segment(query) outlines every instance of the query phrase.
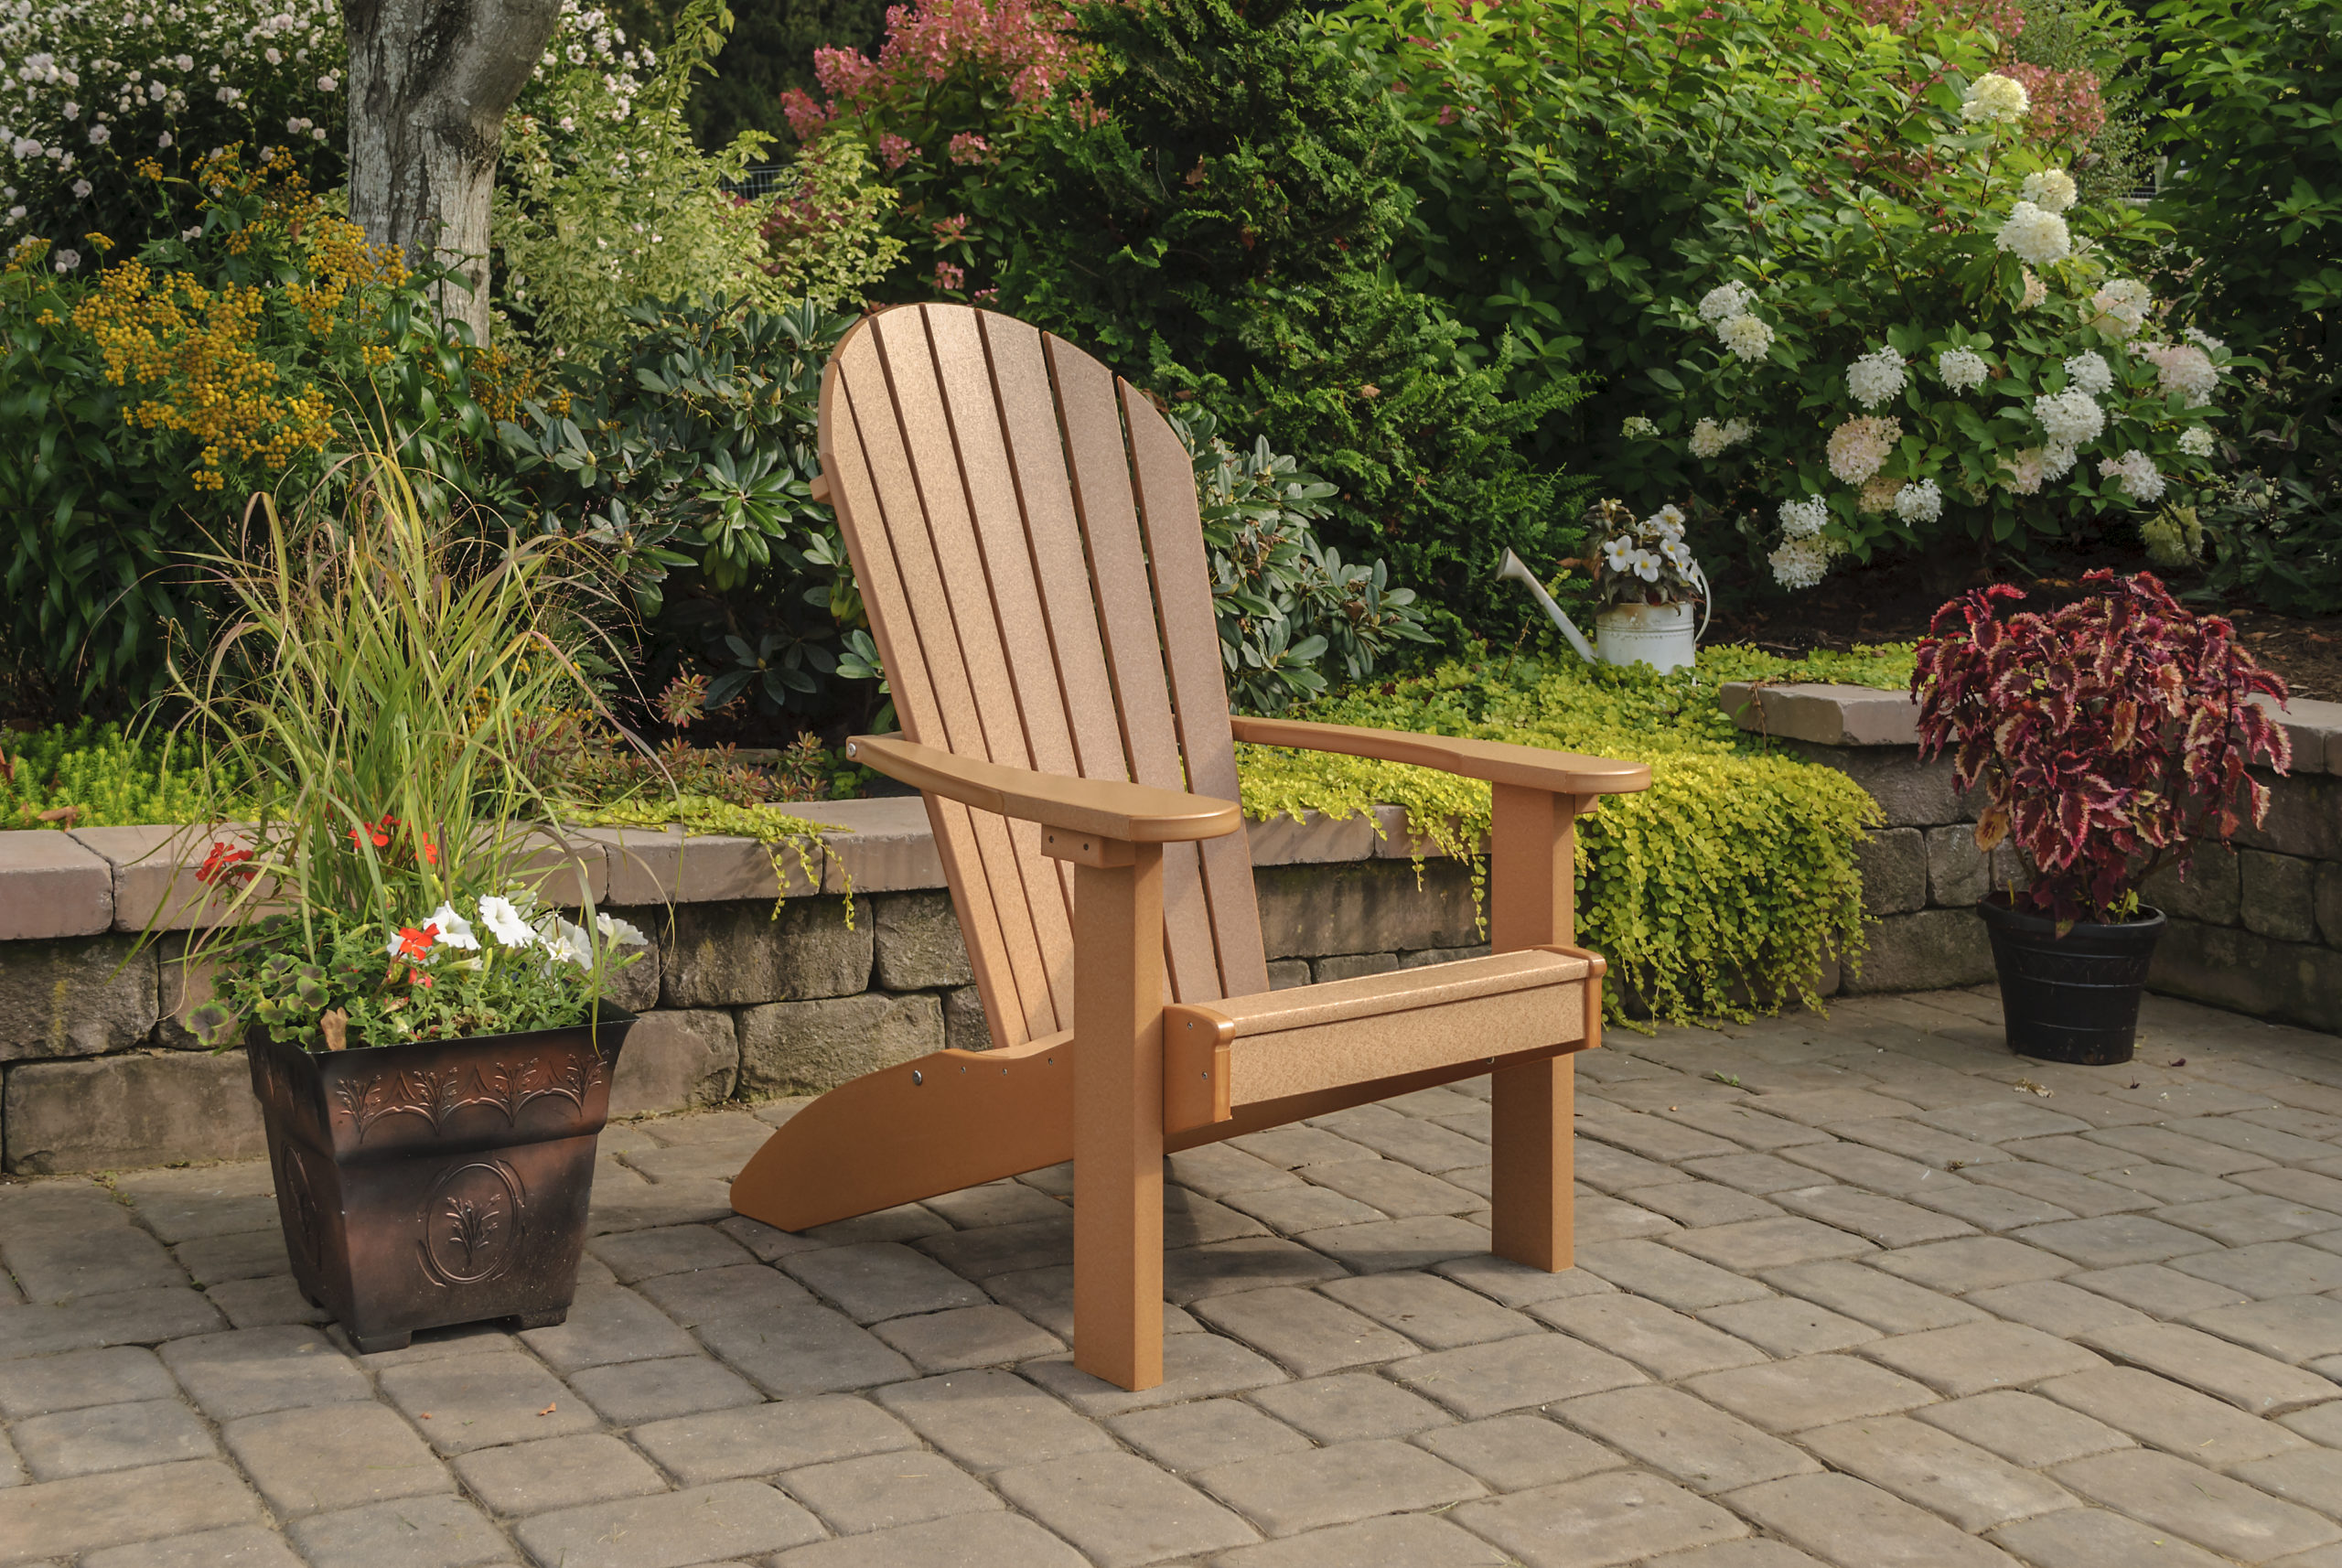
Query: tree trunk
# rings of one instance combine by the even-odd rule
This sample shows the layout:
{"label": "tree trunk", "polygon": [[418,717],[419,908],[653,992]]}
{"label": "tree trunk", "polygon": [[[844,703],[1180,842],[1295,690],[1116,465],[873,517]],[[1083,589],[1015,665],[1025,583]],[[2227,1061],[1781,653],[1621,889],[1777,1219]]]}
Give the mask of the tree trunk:
{"label": "tree trunk", "polygon": [[478,345],[489,341],[489,257],[490,201],[503,117],[532,72],[559,17],[559,0],[343,0],[349,48],[349,215],[373,244],[397,244],[414,266],[444,263],[462,281],[441,285],[436,304],[443,319],[466,322]]}

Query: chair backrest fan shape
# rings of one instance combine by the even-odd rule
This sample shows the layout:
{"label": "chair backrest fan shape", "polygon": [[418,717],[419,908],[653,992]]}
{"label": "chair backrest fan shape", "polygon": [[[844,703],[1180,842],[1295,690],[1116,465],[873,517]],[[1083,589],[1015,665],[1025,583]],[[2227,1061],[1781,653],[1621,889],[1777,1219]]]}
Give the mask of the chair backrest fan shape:
{"label": "chair backrest fan shape", "polygon": [[[907,736],[958,754],[1053,774],[1134,781],[1232,800],[1238,792],[1226,694],[1191,465],[1176,434],[1142,396],[1083,351],[1015,319],[964,306],[928,305],[879,311],[849,332],[825,372],[821,406],[821,459]],[[1072,868],[1041,854],[1041,830],[929,796],[928,805],[995,1045],[1017,1045],[1072,1027]],[[1166,999],[1193,1003],[1268,990],[1249,851],[1243,833],[1164,848]]]}

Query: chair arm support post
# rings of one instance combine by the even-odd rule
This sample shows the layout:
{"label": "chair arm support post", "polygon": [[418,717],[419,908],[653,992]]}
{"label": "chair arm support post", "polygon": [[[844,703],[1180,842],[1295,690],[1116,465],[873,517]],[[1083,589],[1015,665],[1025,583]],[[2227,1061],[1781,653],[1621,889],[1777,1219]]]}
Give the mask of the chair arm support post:
{"label": "chair arm support post", "polygon": [[1162,1036],[1165,990],[1162,854],[1159,844],[1133,844],[1125,865],[1075,864],[1073,1113],[1075,1204],[1074,1362],[1080,1369],[1134,1392],[1162,1382],[1164,1084]]}
{"label": "chair arm support post", "polygon": [[[1493,1251],[1533,1268],[1553,1273],[1572,1266],[1574,1252],[1573,1181],[1574,1062],[1564,1055],[1497,1069],[1491,1080],[1492,1155],[1491,1245]],[[1490,929],[1492,949],[1498,953],[1538,947],[1574,948],[1575,817],[1599,799],[1499,782],[1492,786]]]}

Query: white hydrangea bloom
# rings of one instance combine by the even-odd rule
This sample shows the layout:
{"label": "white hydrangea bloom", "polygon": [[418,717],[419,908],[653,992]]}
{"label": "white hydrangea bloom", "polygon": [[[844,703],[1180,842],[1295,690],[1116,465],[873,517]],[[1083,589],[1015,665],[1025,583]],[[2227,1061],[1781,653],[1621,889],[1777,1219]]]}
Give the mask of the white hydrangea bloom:
{"label": "white hydrangea bloom", "polygon": [[2064,366],[2070,383],[2094,397],[2105,394],[2113,386],[2113,372],[2106,360],[2098,352],[2087,350],[2065,359]]}
{"label": "white hydrangea bloom", "polygon": [[1944,499],[1937,482],[1931,478],[1900,487],[1892,505],[1896,513],[1907,522],[1934,522],[1941,517]]}
{"label": "white hydrangea bloom", "polygon": [[2178,439],[2177,447],[2184,455],[2198,457],[2209,457],[2216,451],[2216,438],[2209,427],[2198,425],[2185,431]]}
{"label": "white hydrangea bloom", "polygon": [[2072,446],[2097,437],[2103,431],[2105,421],[2104,411],[2090,394],[2075,388],[2062,392],[2040,396],[2035,400],[2034,413],[2053,443]]}
{"label": "white hydrangea bloom", "polygon": [[1859,415],[1843,422],[1829,437],[1825,450],[1832,472],[1844,483],[1859,485],[1877,473],[1901,435],[1898,419]]}
{"label": "white hydrangea bloom", "polygon": [[2021,82],[1995,72],[1978,77],[1965,91],[1961,117],[1970,124],[2013,124],[2025,118],[2031,112],[2029,95]]}
{"label": "white hydrangea bloom", "polygon": [[2100,466],[2101,478],[2120,480],[2124,494],[2133,500],[2150,503],[2159,499],[2165,491],[2166,481],[2145,452],[2134,450],[2115,458],[2103,459]]}
{"label": "white hydrangea bloom", "polygon": [[1736,418],[1719,424],[1712,418],[1703,417],[1697,422],[1689,439],[1690,451],[1695,456],[1707,460],[1718,456],[1753,434],[1755,428],[1748,422]]}
{"label": "white hydrangea bloom", "polygon": [[1785,537],[1791,539],[1810,539],[1821,534],[1830,517],[1827,504],[1821,497],[1810,497],[1801,499],[1784,502],[1779,509],[1778,515]]}
{"label": "white hydrangea bloom", "polygon": [[1706,294],[1699,304],[1698,312],[1703,321],[1714,325],[1746,314],[1756,298],[1754,291],[1744,283],[1734,281],[1723,285]]}
{"label": "white hydrangea bloom", "polygon": [[1907,381],[1903,359],[1890,348],[1883,347],[1855,360],[1847,371],[1847,384],[1853,398],[1867,409],[1874,409],[1904,390]]}
{"label": "white hydrangea bloom", "polygon": [[1939,354],[1937,364],[1938,373],[1948,388],[1955,392],[1963,392],[1980,385],[1988,378],[1990,367],[1984,359],[1971,349],[1956,349]]}
{"label": "white hydrangea bloom", "polygon": [[1742,314],[1719,323],[1716,329],[1719,338],[1726,349],[1746,361],[1754,361],[1766,357],[1774,339],[1773,328],[1754,314]]}
{"label": "white hydrangea bloom", "polygon": [[2051,213],[2062,213],[2073,205],[2078,196],[2077,185],[2063,168],[2050,168],[2027,177],[2021,188],[2021,197]]}
{"label": "white hydrangea bloom", "polygon": [[2227,346],[2224,340],[2195,327],[2190,327],[2182,334],[2186,339],[2211,353],[2222,352]]}
{"label": "white hydrangea bloom", "polygon": [[2042,305],[2047,297],[2047,285],[2030,268],[2023,269],[2024,292],[2019,304],[2019,309],[2029,311]]}
{"label": "white hydrangea bloom", "polygon": [[2019,200],[1996,233],[1996,248],[2014,253],[2023,262],[2039,266],[2069,259],[2074,250],[2066,220],[2026,200]]}
{"label": "white hydrangea bloom", "polygon": [[1873,477],[1863,485],[1857,494],[1857,510],[1866,514],[1883,513],[1892,510],[1902,487],[1902,481],[1895,477],[1881,473]]}
{"label": "white hydrangea bloom", "polygon": [[2148,346],[2140,350],[2143,356],[2157,367],[2159,383],[2165,393],[2179,392],[2191,407],[2209,403],[2218,389],[2219,372],[2202,349],[2191,344],[2160,344]]}
{"label": "white hydrangea bloom", "polygon": [[1661,434],[1659,426],[1646,416],[1633,415],[1624,419],[1621,429],[1621,436],[1628,439],[1646,439],[1656,438]]}
{"label": "white hydrangea bloom", "polygon": [[2126,339],[2141,328],[2153,306],[2152,295],[2144,284],[2133,279],[2113,279],[2093,294],[2090,324],[2102,332]]}
{"label": "white hydrangea bloom", "polygon": [[2059,442],[2053,442],[2044,449],[2042,459],[2044,478],[2052,482],[2063,478],[2072,471],[2078,460],[2078,451],[2072,444]]}
{"label": "white hydrangea bloom", "polygon": [[2046,476],[2045,453],[2041,447],[2020,449],[2014,456],[2001,457],[2001,467],[2009,473],[2005,483],[2012,493],[2022,496],[2038,494]]}
{"label": "white hydrangea bloom", "polygon": [[1786,540],[1768,554],[1768,564],[1776,581],[1780,586],[1794,590],[1809,589],[1818,585],[1827,573],[1832,553],[1821,539],[1809,537]]}

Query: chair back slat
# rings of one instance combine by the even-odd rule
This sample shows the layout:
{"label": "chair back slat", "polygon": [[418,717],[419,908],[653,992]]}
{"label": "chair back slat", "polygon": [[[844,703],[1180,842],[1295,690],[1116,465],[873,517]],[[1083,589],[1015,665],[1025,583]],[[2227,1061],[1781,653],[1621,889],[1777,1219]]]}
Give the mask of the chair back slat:
{"label": "chair back slat", "polygon": [[[1216,613],[1201,531],[1193,465],[1175,433],[1126,381],[1120,387],[1180,751],[1187,766],[1187,788],[1202,795],[1235,800],[1239,793]],[[1225,996],[1245,996],[1268,991],[1268,984],[1248,840],[1241,834],[1198,843],[1204,892]]]}
{"label": "chair back slat", "polygon": [[[1053,338],[1047,339],[1072,478],[1075,502],[1087,546],[1097,618],[1102,628],[1126,748],[1136,781],[1177,790],[1187,787],[1173,717],[1132,480],[1130,457],[1112,374],[1092,358]],[[1163,877],[1166,983],[1174,1001],[1204,1001],[1222,995],[1196,846],[1181,843],[1164,847]]]}
{"label": "chair back slat", "polygon": [[[906,734],[960,754],[1049,772],[1142,782],[1234,799],[1238,784],[1190,463],[1163,417],[1092,359],[1019,321],[962,306],[927,306],[882,311],[847,335],[824,378],[822,420],[822,461]],[[1039,853],[1039,830],[930,798],[929,807],[995,1043],[1011,1046],[1061,1031],[1072,1022],[1070,869]],[[1167,999],[1196,1003],[1265,991],[1266,980],[1245,837],[1235,836],[1165,849],[1165,944]]]}

